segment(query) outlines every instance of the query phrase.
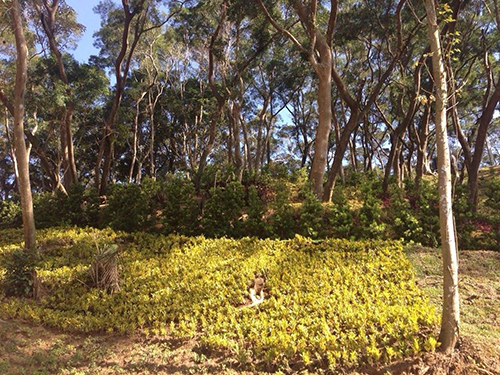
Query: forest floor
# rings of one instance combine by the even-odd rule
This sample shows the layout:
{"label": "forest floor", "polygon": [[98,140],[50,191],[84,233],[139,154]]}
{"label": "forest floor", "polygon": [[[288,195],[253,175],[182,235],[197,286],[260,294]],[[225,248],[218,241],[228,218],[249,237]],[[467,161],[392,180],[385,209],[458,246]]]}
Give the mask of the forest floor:
{"label": "forest floor", "polygon": [[[120,336],[108,334],[72,334],[18,320],[0,320],[0,374],[10,375],[19,374],[248,374],[258,373],[247,369],[240,369],[229,353],[208,353],[201,351],[196,340],[182,341],[161,337],[146,337],[140,334]],[[397,362],[382,368],[371,368],[352,370],[338,370],[343,374],[416,374],[423,375],[466,374],[500,375],[500,252],[482,251],[462,251],[460,255],[460,284],[462,321],[460,346],[452,358],[435,352]],[[412,246],[407,248],[406,253],[416,269],[418,284],[440,310],[442,285],[440,250]],[[302,374],[313,373],[306,370]]]}

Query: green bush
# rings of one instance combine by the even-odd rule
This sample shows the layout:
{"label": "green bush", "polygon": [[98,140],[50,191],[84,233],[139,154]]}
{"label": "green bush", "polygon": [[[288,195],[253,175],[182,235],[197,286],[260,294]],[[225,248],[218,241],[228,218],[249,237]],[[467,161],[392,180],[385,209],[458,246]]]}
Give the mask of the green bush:
{"label": "green bush", "polygon": [[386,203],[387,217],[389,223],[392,238],[409,242],[410,241],[418,242],[422,235],[423,228],[419,226],[419,222],[411,208],[410,203],[405,194],[404,190],[394,183],[390,185],[388,191],[389,191],[388,202]]}
{"label": "green bush", "polygon": [[154,224],[156,221],[156,203],[155,195],[158,189],[158,185],[152,182],[148,189],[139,184],[117,184],[110,187],[106,205],[102,213],[102,224],[105,226],[109,225],[112,229],[130,232],[141,230],[154,230]]}
{"label": "green bush", "polygon": [[247,217],[244,223],[244,231],[245,235],[257,237],[261,238],[265,238],[269,236],[269,231],[270,229],[264,218],[266,214],[267,208],[266,204],[260,197],[257,188],[253,185],[248,188],[248,198]]}
{"label": "green bush", "polygon": [[415,185],[412,181],[407,181],[405,187],[407,197],[408,196],[414,215],[418,221],[418,225],[421,230],[417,233],[413,233],[416,242],[426,246],[436,247],[440,244],[439,208],[438,187],[433,183],[425,179],[421,181],[419,191],[416,190]]}
{"label": "green bush", "polygon": [[[298,362],[310,366],[328,366],[333,370],[339,365],[346,366],[385,362],[433,349],[437,343],[432,334],[438,320],[437,314],[415,285],[413,271],[399,243],[374,241],[356,242],[341,240],[313,241],[299,236],[292,240],[220,239],[190,238],[174,236],[164,237],[136,232],[130,242],[120,245],[120,289],[111,294],[85,285],[82,281],[93,258],[90,253],[85,261],[72,262],[73,252],[62,249],[51,254],[64,254],[67,260],[56,267],[51,259],[54,255],[43,253],[38,275],[50,293],[38,302],[15,298],[3,299],[0,303],[1,314],[38,322],[72,331],[131,331],[142,328],[145,333],[186,338],[194,337],[209,348],[230,351],[244,364],[248,361],[268,367],[285,368]],[[246,285],[257,271],[267,276],[266,297],[257,309],[245,307]],[[52,230],[40,233],[43,242],[68,234]],[[92,235],[79,232],[76,244],[92,242]],[[101,233],[107,238],[114,238],[108,233]]]}
{"label": "green bush", "polygon": [[474,210],[468,199],[468,190],[467,185],[462,185],[458,184],[455,189],[455,194],[453,204],[453,214],[454,212],[459,247],[465,249],[476,249],[483,248],[481,243],[482,233],[478,236],[473,232],[475,231],[474,222],[477,221],[477,215]]}
{"label": "green bush", "polygon": [[327,206],[325,214],[327,228],[325,228],[327,234],[326,236],[337,238],[350,238],[353,233],[353,214],[350,208],[342,187],[341,186],[337,186],[332,197],[332,204]]}
{"label": "green bush", "polygon": [[270,204],[271,212],[269,219],[271,230],[271,237],[278,238],[284,239],[291,238],[295,235],[293,212],[294,212],[289,202],[289,198],[290,192],[288,186],[284,180],[275,180],[273,188],[274,192],[274,198]]}
{"label": "green bush", "polygon": [[324,224],[323,222],[324,210],[321,203],[312,190],[310,186],[307,184],[301,188],[301,194],[303,198],[299,213],[297,233],[303,236],[310,237],[317,240],[323,233]]}
{"label": "green bush", "polygon": [[63,225],[97,226],[99,222],[99,209],[100,199],[97,192],[93,189],[86,189],[82,184],[73,184],[67,191],[67,195],[59,191],[53,193],[47,192],[33,195],[34,212],[36,224],[38,228],[45,228]]}
{"label": "green bush", "polygon": [[62,209],[62,193],[57,193],[43,192],[45,193],[34,194],[33,197],[34,215],[36,224],[38,228],[42,228],[55,227],[64,224],[64,217],[61,213]]}
{"label": "green bush", "polygon": [[0,200],[0,229],[11,228],[19,227],[22,223],[21,208],[19,203],[13,200]]}
{"label": "green bush", "polygon": [[363,175],[362,182],[360,187],[361,193],[361,197],[363,204],[358,213],[356,232],[358,238],[363,239],[378,239],[383,238],[386,228],[384,221],[384,212],[382,208],[383,202],[379,197],[381,194],[381,186],[376,177],[369,175]]}
{"label": "green bush", "polygon": [[241,236],[241,231],[242,225],[240,219],[242,215],[244,204],[244,189],[241,183],[237,181],[232,181],[224,187],[211,188],[210,192],[210,196],[206,201],[202,219],[203,234],[207,236],[216,238],[225,236],[236,237]]}
{"label": "green bush", "polygon": [[61,219],[63,223],[71,225],[86,226],[97,226],[99,222],[99,209],[100,199],[98,193],[95,189],[86,189],[84,185],[80,184],[73,184],[68,190],[68,195],[59,195],[59,202]]}
{"label": "green bush", "polygon": [[3,288],[6,296],[31,297],[33,296],[33,286],[36,260],[32,254],[24,249],[16,249],[9,252],[3,261],[4,274],[2,282]]}
{"label": "green bush", "polygon": [[162,186],[162,192],[164,196],[164,202],[161,208],[162,212],[164,227],[163,233],[167,234],[176,233],[174,234],[193,235],[199,234],[199,210],[193,183],[183,177],[175,176],[169,176]]}
{"label": "green bush", "polygon": [[491,248],[496,250],[500,250],[500,214],[499,216],[500,208],[500,178],[497,177],[487,180],[483,187],[486,198],[485,205],[485,212],[484,216],[488,224],[490,224],[491,228],[487,234],[488,239],[491,241]]}

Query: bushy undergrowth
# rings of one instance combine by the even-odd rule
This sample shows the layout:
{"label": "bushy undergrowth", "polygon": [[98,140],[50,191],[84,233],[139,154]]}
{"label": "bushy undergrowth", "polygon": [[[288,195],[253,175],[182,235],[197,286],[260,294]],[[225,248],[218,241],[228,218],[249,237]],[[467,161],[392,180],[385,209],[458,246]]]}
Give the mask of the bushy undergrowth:
{"label": "bushy undergrowth", "polygon": [[[435,348],[436,340],[431,333],[437,322],[437,315],[415,285],[412,267],[402,252],[399,243],[374,241],[354,242],[343,240],[314,241],[300,237],[291,240],[225,239],[206,239],[202,237],[158,236],[148,234],[116,235],[109,231],[96,234],[78,229],[41,231],[42,254],[37,266],[38,275],[48,293],[38,302],[14,298],[1,300],[0,310],[4,314],[50,325],[72,331],[110,331],[127,332],[141,328],[147,333],[162,335],[168,333],[180,338],[196,337],[209,348],[230,350],[240,363],[261,363],[272,367],[300,363],[307,365],[326,367],[358,365],[362,363],[383,362]],[[85,281],[97,240],[100,245],[118,243],[121,249],[119,262],[120,288],[113,293],[91,288]],[[244,307],[246,286],[257,272],[267,277],[266,298],[257,308]],[[7,246],[0,248],[2,258],[12,251]]]}
{"label": "bushy undergrowth", "polygon": [[[111,185],[103,205],[95,191],[76,185],[69,189],[68,195],[47,193],[34,195],[36,227],[43,228],[65,225],[92,226],[98,228],[108,227],[129,232],[142,231],[153,233],[187,235],[204,235],[211,238],[255,236],[261,238],[290,239],[297,234],[315,239],[327,238],[372,239],[395,239],[434,247],[439,246],[438,188],[431,179],[423,179],[417,190],[414,181],[406,181],[403,188],[392,184],[386,193],[382,191],[381,177],[373,173],[351,173],[344,184],[338,184],[333,195],[333,202],[328,204],[321,203],[312,192],[308,184],[306,170],[301,170],[288,175],[280,170],[258,176],[246,176],[242,183],[235,181],[231,170],[209,168],[197,191],[193,182],[183,175],[169,175],[160,181],[145,179],[142,184],[121,184]],[[492,179],[482,184],[479,210],[475,212],[467,202],[467,188],[458,184],[456,188],[454,206],[459,244],[462,249],[500,249],[500,232],[496,207],[499,201],[500,181]],[[8,228],[20,225],[20,209],[17,201],[0,201],[0,228]],[[206,180],[210,175],[213,181]]]}

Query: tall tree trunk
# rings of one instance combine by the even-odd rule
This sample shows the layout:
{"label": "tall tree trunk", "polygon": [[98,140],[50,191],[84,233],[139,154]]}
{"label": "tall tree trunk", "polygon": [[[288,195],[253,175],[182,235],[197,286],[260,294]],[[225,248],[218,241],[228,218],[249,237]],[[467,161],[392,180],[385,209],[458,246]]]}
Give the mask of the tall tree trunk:
{"label": "tall tree trunk", "polygon": [[59,0],[54,0],[50,2],[47,0],[42,0],[41,4],[36,1],[32,1],[36,8],[49,43],[50,50],[57,62],[59,73],[59,77],[66,87],[66,92],[70,100],[65,106],[64,111],[60,121],[60,143],[61,147],[62,163],[64,186],[67,188],[77,182],[77,170],[74,155],[72,130],[71,125],[74,112],[74,104],[71,99],[72,95],[72,90],[69,84],[61,53],[56,39],[55,22],[56,14],[59,8]]}
{"label": "tall tree trunk", "polygon": [[19,195],[20,193],[19,180],[19,171],[17,159],[15,152],[15,147],[12,140],[10,135],[9,124],[9,113],[7,107],[5,107],[5,121],[4,119],[5,132],[6,136],[13,165],[15,180],[15,181]]}
{"label": "tall tree trunk", "polygon": [[[114,155],[115,131],[115,126],[116,120],[123,96],[125,85],[134,53],[141,36],[146,30],[144,29],[145,17],[141,12],[148,10],[143,10],[145,0],[139,0],[133,4],[128,0],[122,0],[122,4],[125,15],[123,30],[121,38],[121,42],[120,51],[114,63],[116,83],[116,88],[112,106],[108,115],[105,126],[96,164],[95,173],[96,184],[98,187],[100,195],[105,195],[108,181],[111,171],[111,166]],[[134,25],[132,42],[128,43],[134,17],[136,21]],[[100,170],[102,164],[102,174]]]}
{"label": "tall tree trunk", "polygon": [[447,132],[447,122],[446,109],[448,92],[447,87],[446,76],[435,7],[434,0],[424,0],[428,23],[428,31],[432,54],[432,71],[436,89],[436,111],[435,118],[438,160],[439,192],[440,200],[439,209],[443,266],[443,307],[441,329],[439,340],[441,344],[441,350],[447,353],[453,352],[458,340],[460,319],[458,285],[458,256],[454,224],[452,208],[452,191],[448,141]]}
{"label": "tall tree trunk", "polygon": [[310,174],[313,190],[318,198],[321,198],[323,193],[323,180],[327,163],[327,157],[329,141],[329,136],[332,124],[332,109],[331,105],[332,99],[332,84],[331,79],[332,53],[330,48],[326,45],[321,47],[324,51],[321,55],[321,63],[316,64],[315,69],[319,81],[318,86],[318,123],[314,145],[314,154]]}
{"label": "tall tree trunk", "polygon": [[427,172],[427,149],[429,133],[430,111],[430,104],[427,104],[420,120],[419,129],[415,129],[415,134],[417,141],[417,153],[416,176],[415,182],[417,191],[420,187],[423,175]]}
{"label": "tall tree trunk", "polygon": [[30,252],[36,254],[36,234],[29,171],[29,163],[25,140],[24,139],[24,123],[25,95],[27,75],[28,50],[24,34],[22,20],[20,12],[18,0],[13,0],[10,10],[17,54],[16,65],[16,75],[14,99],[14,143],[19,172],[19,189],[21,197],[21,203],[25,248]]}

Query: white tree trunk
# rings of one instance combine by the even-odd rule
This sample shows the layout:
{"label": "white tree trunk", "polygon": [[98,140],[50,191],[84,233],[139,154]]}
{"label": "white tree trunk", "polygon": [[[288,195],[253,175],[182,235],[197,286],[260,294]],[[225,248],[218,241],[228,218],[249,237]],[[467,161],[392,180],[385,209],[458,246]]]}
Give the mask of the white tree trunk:
{"label": "white tree trunk", "polygon": [[22,19],[20,13],[18,0],[13,0],[11,7],[11,17],[16,46],[17,55],[16,64],[16,76],[14,100],[14,146],[18,164],[19,176],[18,182],[21,199],[21,203],[24,234],[25,248],[30,251],[36,252],[36,245],[34,214],[29,172],[29,162],[28,155],[24,138],[24,125],[23,121],[25,108],[25,94],[27,78],[27,71],[28,51],[23,29]]}
{"label": "white tree trunk", "polygon": [[428,32],[432,55],[432,70],[436,91],[436,108],[435,119],[438,161],[439,195],[439,209],[442,253],[443,261],[443,306],[440,337],[441,350],[450,354],[454,349],[458,341],[460,316],[459,307],[458,280],[458,255],[452,209],[452,190],[446,114],[447,98],[447,88],[446,73],[444,67],[444,60],[441,47],[434,0],[424,0],[428,22]]}

